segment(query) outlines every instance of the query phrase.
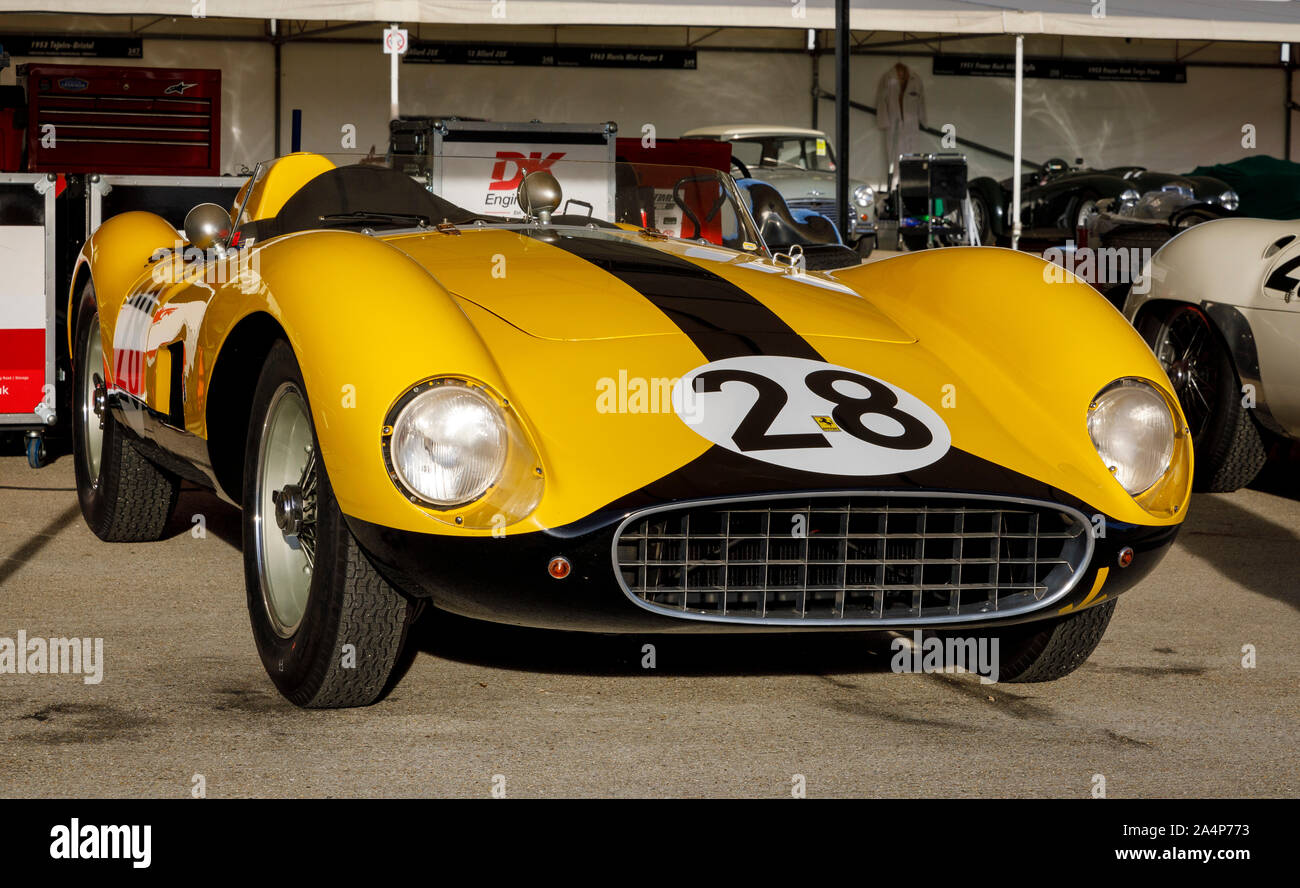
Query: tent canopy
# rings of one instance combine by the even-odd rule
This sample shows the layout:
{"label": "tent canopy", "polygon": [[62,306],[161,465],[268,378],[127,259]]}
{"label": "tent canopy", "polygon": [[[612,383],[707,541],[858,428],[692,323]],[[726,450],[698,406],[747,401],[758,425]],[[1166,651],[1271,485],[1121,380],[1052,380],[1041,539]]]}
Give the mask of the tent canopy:
{"label": "tent canopy", "polygon": [[[452,24],[693,26],[833,29],[833,0],[718,0],[482,0],[46,0],[39,5],[41,12],[189,16],[326,21],[367,21]],[[1205,40],[1300,42],[1300,2],[1296,0],[852,0],[851,29],[960,34],[998,34],[1005,33]],[[0,11],[33,11],[33,0],[0,0]]]}

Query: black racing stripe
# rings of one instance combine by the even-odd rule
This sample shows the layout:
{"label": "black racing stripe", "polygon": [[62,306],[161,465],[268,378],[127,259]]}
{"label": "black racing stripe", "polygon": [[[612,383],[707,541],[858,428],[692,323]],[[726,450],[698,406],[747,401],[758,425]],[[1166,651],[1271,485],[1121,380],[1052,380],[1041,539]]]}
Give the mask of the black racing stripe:
{"label": "black racing stripe", "polygon": [[710,362],[735,356],[772,355],[824,360],[820,354],[772,311],[740,287],[693,263],[650,247],[616,240],[578,235],[548,235],[545,241],[592,263],[642,294],[686,334]]}

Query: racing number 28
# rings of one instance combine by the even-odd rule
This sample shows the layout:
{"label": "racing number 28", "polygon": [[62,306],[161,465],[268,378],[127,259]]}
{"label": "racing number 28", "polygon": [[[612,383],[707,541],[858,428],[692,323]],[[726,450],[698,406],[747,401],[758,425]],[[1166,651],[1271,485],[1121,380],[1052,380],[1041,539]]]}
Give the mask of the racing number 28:
{"label": "racing number 28", "polygon": [[[927,446],[934,440],[931,431],[920,419],[898,408],[897,397],[889,387],[871,377],[839,369],[815,370],[805,376],[804,383],[809,391],[829,401],[834,405],[831,418],[842,431],[866,443],[895,450],[917,450]],[[732,436],[733,441],[741,451],[818,448],[831,447],[831,443],[823,433],[771,433],[771,426],[787,403],[789,396],[781,383],[759,373],[736,368],[708,370],[698,375],[692,383],[696,393],[719,392],[724,383],[741,382],[750,386],[759,394],[757,399]],[[903,429],[899,435],[887,435],[867,427],[863,418],[874,415],[884,417],[897,423]],[[847,394],[833,387],[839,381],[851,382],[868,390],[865,398]]]}

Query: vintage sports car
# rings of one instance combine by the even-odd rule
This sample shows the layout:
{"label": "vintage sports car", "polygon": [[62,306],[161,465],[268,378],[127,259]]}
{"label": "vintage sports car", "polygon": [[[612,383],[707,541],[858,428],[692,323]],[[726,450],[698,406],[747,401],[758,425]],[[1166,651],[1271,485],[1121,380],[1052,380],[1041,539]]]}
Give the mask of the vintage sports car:
{"label": "vintage sports car", "polygon": [[[1199,221],[1236,211],[1239,198],[1223,181],[1205,176],[1179,176],[1128,166],[1099,170],[1069,165],[1064,159],[1054,158],[1045,163],[1040,171],[1023,175],[1021,197],[1022,239],[1060,243],[1076,239],[1080,230],[1091,231],[1101,203],[1106,211],[1122,219],[1147,218],[1157,214],[1166,219]],[[1012,179],[996,181],[988,177],[973,178],[969,186],[980,243],[990,244],[1008,241],[1011,235]]]}
{"label": "vintage sports car", "polygon": [[[760,179],[743,177],[736,179],[738,190],[766,246],[773,252],[792,253],[797,245],[802,254],[806,268],[822,270],[858,264],[874,248],[874,239],[864,242],[862,252],[845,246],[832,220],[809,209],[790,208],[778,188]],[[641,139],[619,138],[617,142],[617,160],[627,163],[621,168],[626,178],[634,168],[631,164],[689,166],[706,167],[724,173],[748,171],[747,166],[733,159],[731,142],[713,139],[659,139],[649,145],[643,145]],[[673,213],[668,205],[669,213],[655,226],[668,233],[680,232],[684,213]],[[657,199],[667,205],[667,189],[641,197],[642,205],[649,206]],[[633,201],[624,200],[623,205],[631,205]]]}
{"label": "vintage sports car", "polygon": [[[831,220],[837,217],[835,155],[828,136],[819,130],[781,126],[745,124],[704,127],[683,133],[683,139],[712,139],[729,142],[732,147],[734,165],[740,177],[759,179],[778,190],[791,210],[797,212],[810,211]],[[865,182],[850,179],[849,231],[842,234],[842,239],[866,257],[876,245],[873,217],[876,191]]]}
{"label": "vintage sports car", "polygon": [[1122,310],[1150,345],[1173,383],[1194,438],[1197,457],[1195,485],[1203,491],[1232,491],[1251,483],[1267,460],[1267,432],[1300,441],[1300,300],[1296,299],[1300,278],[1300,222],[1248,219],[1225,219],[1206,223],[1177,235],[1156,253],[1130,289]]}
{"label": "vintage sports car", "polygon": [[181,477],[205,484],[242,508],[247,601],[256,644],[272,682],[293,703],[317,708],[369,704],[399,675],[405,632],[422,601],[468,617],[538,627],[629,633],[918,629],[999,638],[1002,680],[1055,680],[1078,667],[1098,643],[1120,595],[1152,571],[1177,534],[1188,502],[1193,455],[1172,386],[1141,338],[1086,284],[1047,282],[1042,260],[994,248],[925,251],[833,273],[801,271],[795,257],[769,257],[728,176],[702,169],[631,169],[634,180],[670,184],[693,220],[690,240],[600,218],[595,197],[576,213],[552,173],[536,170],[521,180],[517,218],[476,217],[393,170],[297,153],[258,168],[231,212],[204,204],[187,218],[185,240],[160,217],[138,211],[109,218],[84,246],[71,291],[78,494],[87,523],[103,540],[148,541],[164,534]]}

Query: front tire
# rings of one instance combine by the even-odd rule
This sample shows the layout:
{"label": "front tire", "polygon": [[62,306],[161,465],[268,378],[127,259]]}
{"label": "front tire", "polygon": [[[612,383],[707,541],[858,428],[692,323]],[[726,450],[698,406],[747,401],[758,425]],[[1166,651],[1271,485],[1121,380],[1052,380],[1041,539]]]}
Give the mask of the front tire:
{"label": "front tire", "polygon": [[383,579],[360,549],[338,506],[319,450],[301,373],[290,347],[282,341],[274,345],[264,365],[254,394],[245,454],[243,498],[243,546],[248,606],[255,642],[267,673],[285,698],[304,708],[335,708],[368,705],[383,697],[398,670],[405,638],[416,608]]}
{"label": "front tire", "polygon": [[179,494],[179,478],[145,458],[107,406],[107,372],[93,287],[89,282],[82,290],[82,305],[77,326],[76,363],[74,375],[73,444],[78,501],[87,524],[100,539],[112,542],[156,541],[163,536]]}
{"label": "front tire", "polygon": [[999,635],[1001,660],[999,682],[1024,683],[1054,681],[1072,673],[1086,661],[1099,644],[1114,612],[1116,603],[1114,599],[1057,620],[1040,629],[1031,627]]}
{"label": "front tire", "polygon": [[1191,431],[1196,462],[1193,489],[1199,492],[1231,492],[1247,485],[1257,476],[1267,460],[1267,453],[1261,433],[1249,411],[1243,404],[1242,387],[1225,346],[1208,318],[1197,305],[1184,304],[1162,314],[1148,313],[1139,322],[1139,330],[1170,378]]}

